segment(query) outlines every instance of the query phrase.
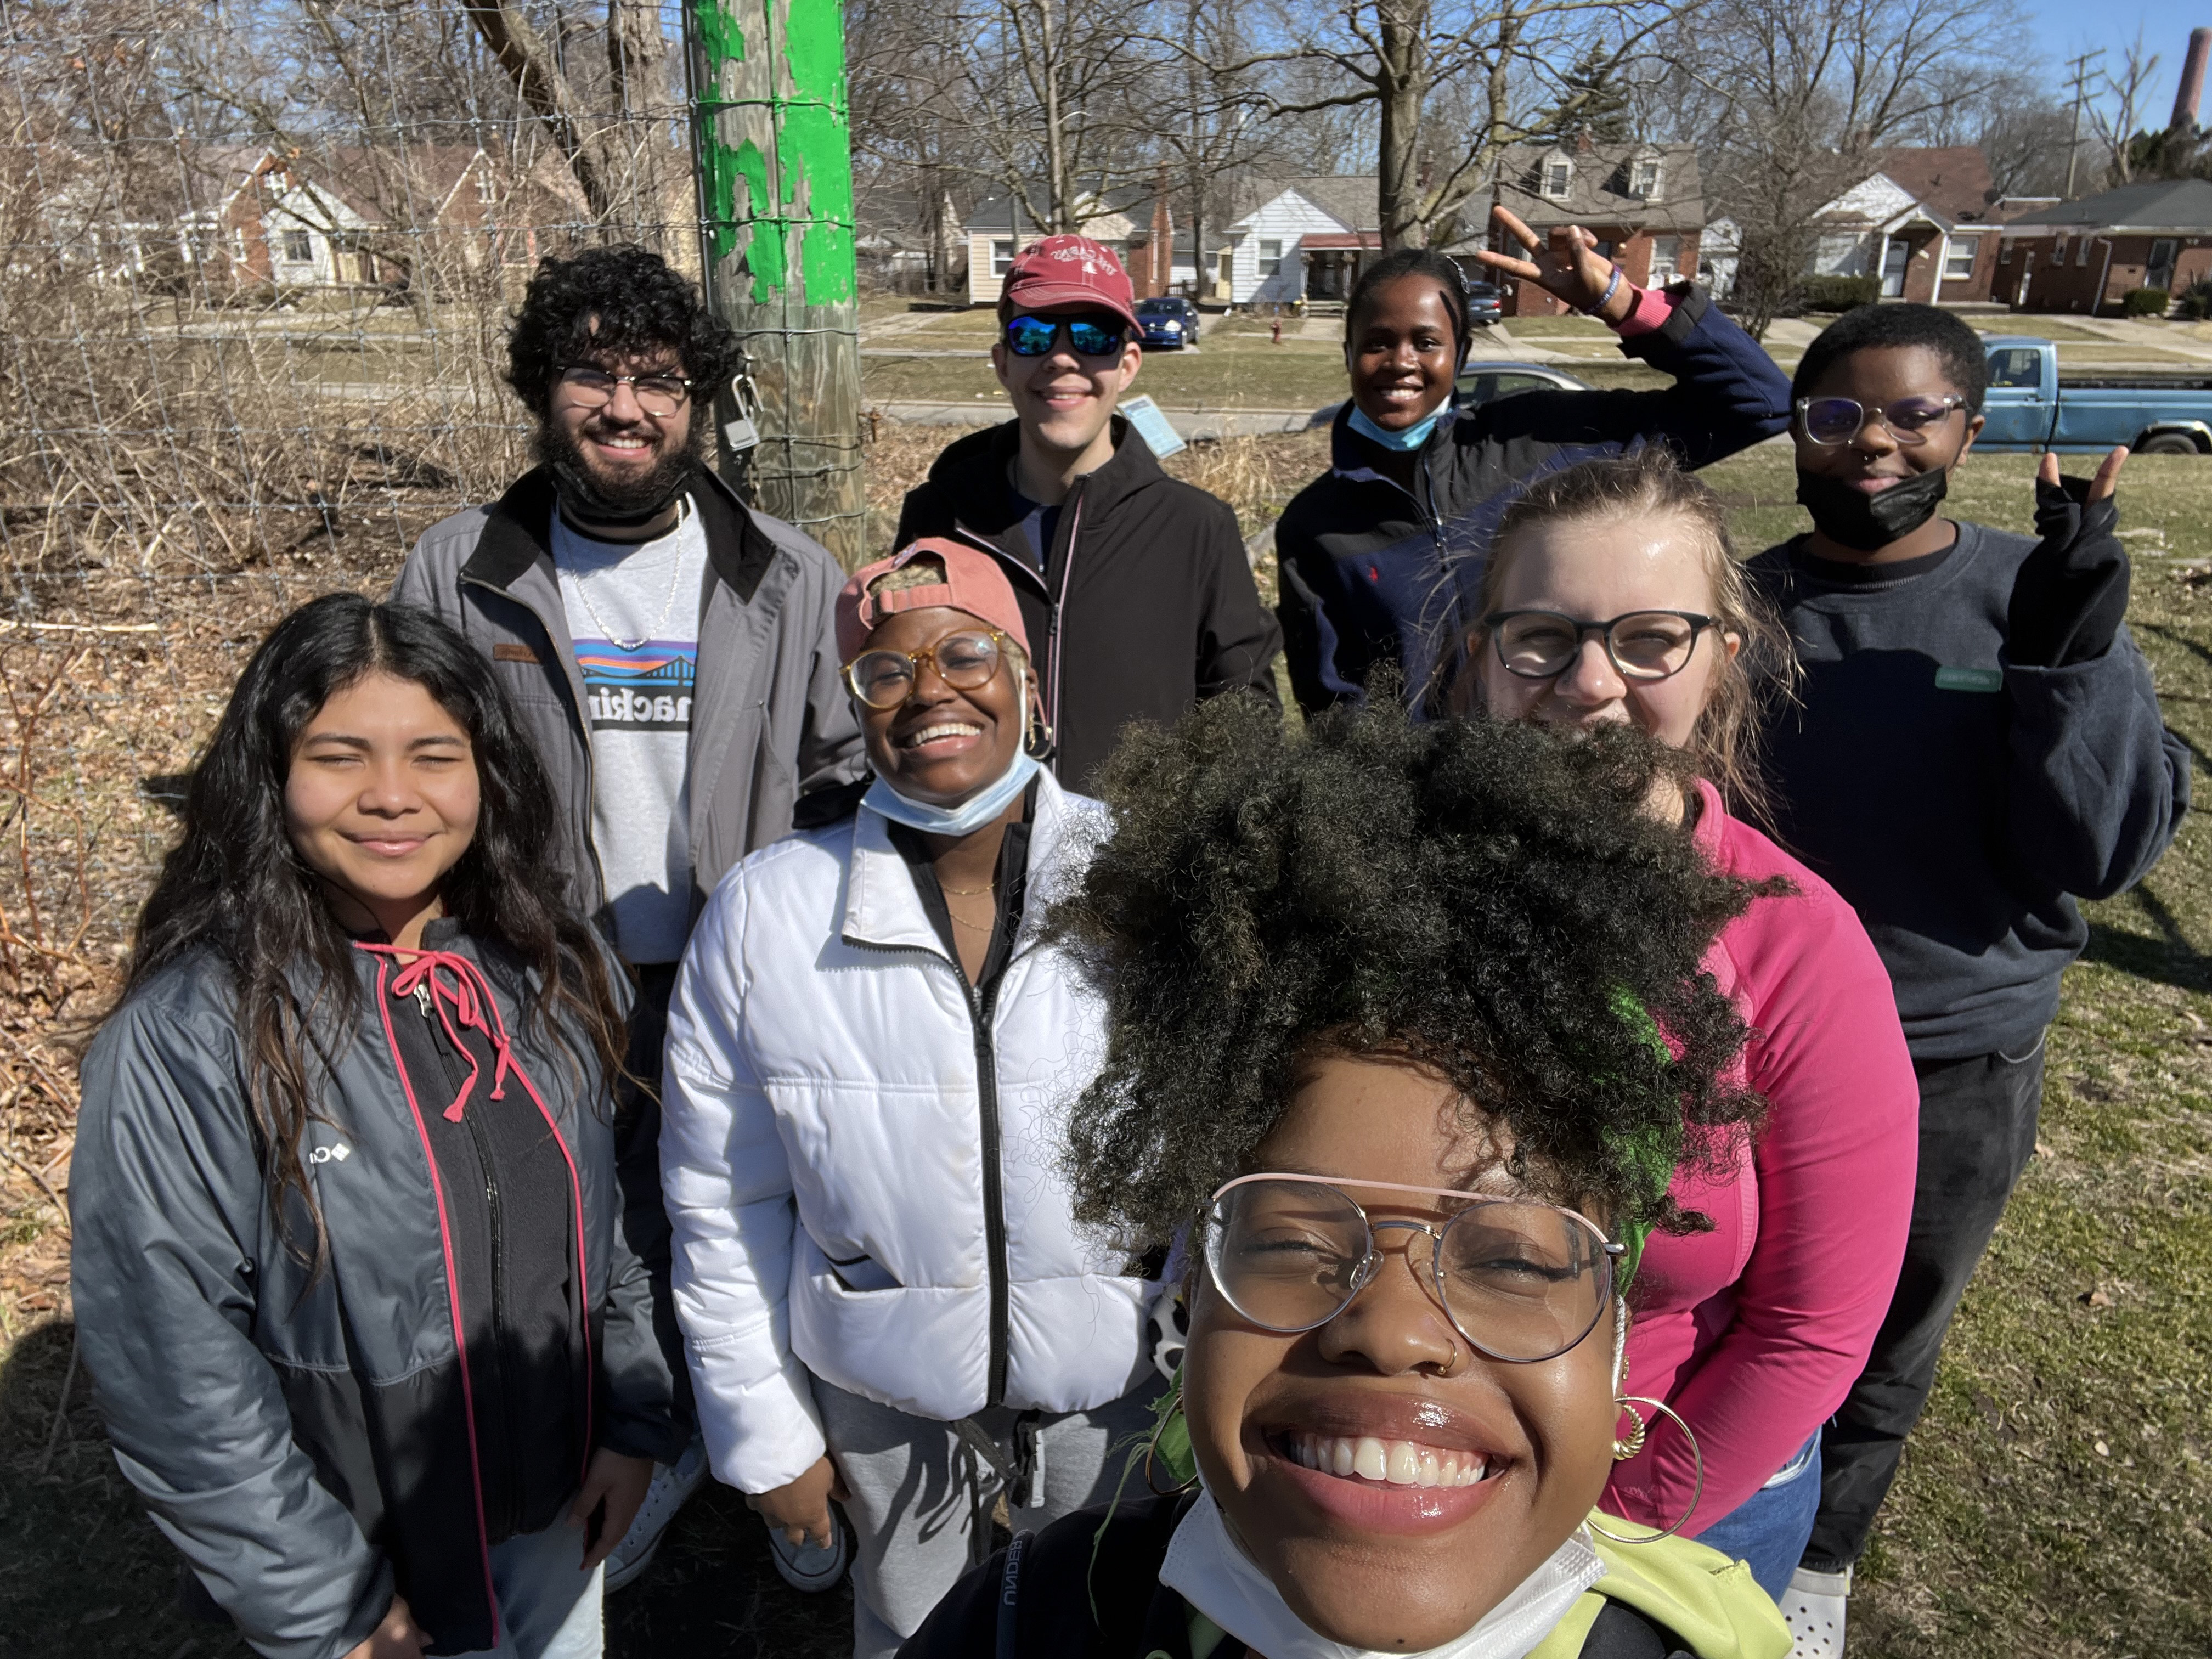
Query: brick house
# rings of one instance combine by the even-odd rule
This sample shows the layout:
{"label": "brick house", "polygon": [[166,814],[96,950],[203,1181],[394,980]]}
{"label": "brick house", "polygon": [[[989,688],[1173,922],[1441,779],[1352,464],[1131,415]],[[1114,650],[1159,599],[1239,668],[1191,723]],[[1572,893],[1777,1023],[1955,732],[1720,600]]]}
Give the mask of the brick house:
{"label": "brick house", "polygon": [[1978,146],[1888,149],[1876,153],[1877,171],[1826,206],[1818,218],[1820,234],[1810,267],[1812,274],[1880,277],[1880,298],[1926,303],[1989,301],[1996,266],[1997,228],[2004,216],[1984,155]]}
{"label": "brick house", "polygon": [[[1500,155],[1487,194],[1479,191],[1462,211],[1468,222],[1486,221],[1492,200],[1519,216],[1541,239],[1554,227],[1576,223],[1590,231],[1630,281],[1644,287],[1698,274],[1707,213],[1694,144],[1600,143],[1584,137],[1556,144],[1510,146]],[[1504,283],[1501,307],[1508,317],[1562,315],[1569,307],[1531,282]],[[1520,253],[1486,225],[1447,250],[1477,278],[1489,281],[1493,275],[1470,257],[1480,247]]]}
{"label": "brick house", "polygon": [[2075,202],[2031,209],[2004,228],[1997,264],[1998,296],[2024,312],[2095,313],[2117,312],[2128,291],[2142,287],[2176,292],[2212,275],[2212,180],[2188,179],[2133,183]]}

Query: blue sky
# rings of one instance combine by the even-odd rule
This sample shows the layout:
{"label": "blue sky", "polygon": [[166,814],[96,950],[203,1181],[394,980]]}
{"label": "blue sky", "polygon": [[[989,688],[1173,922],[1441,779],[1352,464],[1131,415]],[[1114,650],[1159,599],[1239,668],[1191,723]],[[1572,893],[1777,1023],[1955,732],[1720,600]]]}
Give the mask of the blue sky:
{"label": "blue sky", "polygon": [[[2048,73],[2054,86],[2066,76],[2063,61],[2087,50],[2104,49],[2106,68],[2118,72],[2127,47],[2140,30],[2147,50],[2160,58],[2152,84],[2148,112],[2153,125],[2161,125],[2168,113],[2191,27],[2212,25],[2212,0],[2191,0],[2178,6],[2172,0],[2100,0],[2085,5],[2082,0],[2021,0],[2032,43],[2048,64]],[[2201,120],[2212,112],[2200,111]]]}

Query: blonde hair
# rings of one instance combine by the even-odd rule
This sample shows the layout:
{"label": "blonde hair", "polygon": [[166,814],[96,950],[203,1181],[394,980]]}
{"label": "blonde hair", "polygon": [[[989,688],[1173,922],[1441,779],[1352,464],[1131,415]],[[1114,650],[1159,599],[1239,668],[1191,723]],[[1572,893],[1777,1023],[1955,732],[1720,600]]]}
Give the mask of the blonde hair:
{"label": "blonde hair", "polygon": [[[1711,609],[1721,634],[1737,635],[1742,645],[1735,657],[1723,652],[1686,749],[1701,775],[1715,784],[1733,811],[1772,828],[1772,805],[1759,762],[1760,717],[1767,702],[1791,699],[1799,670],[1792,643],[1775,609],[1747,580],[1728,531],[1725,508],[1717,492],[1681,468],[1669,449],[1650,445],[1632,453],[1581,463],[1537,479],[1506,509],[1492,539],[1480,591],[1480,615],[1494,611],[1508,567],[1527,532],[1542,525],[1593,520],[1645,521],[1668,516],[1689,523],[1696,535],[1713,599]],[[1489,629],[1479,623],[1474,641],[1486,644]]]}

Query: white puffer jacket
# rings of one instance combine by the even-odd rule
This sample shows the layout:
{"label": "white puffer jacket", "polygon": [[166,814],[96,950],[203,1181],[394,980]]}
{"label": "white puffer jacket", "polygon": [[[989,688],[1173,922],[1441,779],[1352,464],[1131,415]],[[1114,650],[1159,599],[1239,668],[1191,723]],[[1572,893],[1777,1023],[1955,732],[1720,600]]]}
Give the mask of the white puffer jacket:
{"label": "white puffer jacket", "polygon": [[1099,804],[1064,792],[1042,776],[1030,832],[1028,892],[1013,952],[986,1006],[944,949],[885,820],[874,811],[762,848],[724,877],[690,938],[671,1006],[661,1151],[663,1188],[674,1231],[674,1293],[713,1470],[723,1482],[757,1494],[790,1482],[824,1452],[806,1373],[916,1416],[953,1421],[994,1404],[1056,1412],[1094,1407],[1124,1395],[1139,1380],[1148,1286],[1095,1239],[1078,1237],[1059,1164],[1067,1114],[1103,1054],[1103,1009],[1060,951],[1038,943],[1043,913],[1085,865],[1108,824]]}

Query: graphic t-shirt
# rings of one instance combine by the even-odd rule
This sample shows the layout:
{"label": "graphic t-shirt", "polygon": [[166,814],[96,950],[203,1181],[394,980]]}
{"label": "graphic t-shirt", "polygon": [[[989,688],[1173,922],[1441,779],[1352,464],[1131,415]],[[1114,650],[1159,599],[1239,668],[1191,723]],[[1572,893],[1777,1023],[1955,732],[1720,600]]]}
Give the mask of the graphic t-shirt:
{"label": "graphic t-shirt", "polygon": [[635,964],[672,963],[680,957],[690,925],[693,864],[688,831],[688,754],[700,603],[708,558],[703,528],[687,499],[680,522],[665,535],[647,544],[609,544],[580,535],[556,514],[551,546],[570,631],[586,690],[593,769],[592,832],[621,953]]}

